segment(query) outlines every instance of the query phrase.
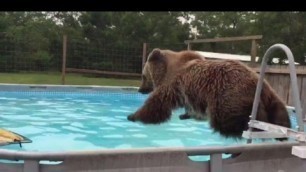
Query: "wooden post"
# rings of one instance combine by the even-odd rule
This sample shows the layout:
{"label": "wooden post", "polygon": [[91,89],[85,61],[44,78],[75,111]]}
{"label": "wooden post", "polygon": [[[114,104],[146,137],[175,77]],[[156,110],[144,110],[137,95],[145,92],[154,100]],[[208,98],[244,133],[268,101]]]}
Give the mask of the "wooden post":
{"label": "wooden post", "polygon": [[66,61],[67,45],[67,35],[64,35],[63,38],[63,52],[62,67],[62,77],[61,81],[62,85],[65,85],[65,81],[66,67]]}
{"label": "wooden post", "polygon": [[254,66],[255,66],[256,62],[257,49],[256,40],[254,39],[252,40],[251,51],[251,64],[249,65]]}
{"label": "wooden post", "polygon": [[211,42],[210,45],[212,49],[213,52],[216,52],[216,43],[215,42]]}
{"label": "wooden post", "polygon": [[191,43],[188,43],[187,46],[187,50],[191,50]]}
{"label": "wooden post", "polygon": [[226,37],[220,38],[204,39],[187,40],[183,41],[187,44],[190,43],[202,43],[219,42],[236,41],[242,41],[251,40],[255,40],[262,39],[262,35],[252,35],[254,36],[249,36],[233,37]]}
{"label": "wooden post", "polygon": [[147,55],[147,43],[143,43],[143,50],[142,63],[142,68],[143,70],[146,61]]}

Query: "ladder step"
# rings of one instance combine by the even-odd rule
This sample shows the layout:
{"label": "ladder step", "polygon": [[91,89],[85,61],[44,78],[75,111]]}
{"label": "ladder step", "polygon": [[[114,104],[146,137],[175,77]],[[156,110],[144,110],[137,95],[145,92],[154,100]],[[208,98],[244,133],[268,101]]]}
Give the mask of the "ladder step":
{"label": "ladder step", "polygon": [[284,134],[278,133],[266,131],[255,131],[257,132],[251,131],[244,131],[242,137],[246,138],[247,139],[259,139],[257,138],[261,139],[276,138],[283,138],[288,137]]}
{"label": "ladder step", "polygon": [[[267,131],[274,134],[280,134],[280,136],[284,137],[293,138],[297,140],[298,141],[302,142],[306,142],[306,135],[304,132],[300,132],[293,130],[293,129],[280,126],[264,122],[255,120],[250,120],[249,125],[249,127],[254,128],[260,129],[266,131]],[[244,135],[248,136],[247,133]],[[269,137],[264,137],[267,138]],[[272,138],[274,138],[273,136]]]}
{"label": "ladder step", "polygon": [[303,159],[306,159],[306,146],[293,146],[292,149],[292,154],[299,157]]}

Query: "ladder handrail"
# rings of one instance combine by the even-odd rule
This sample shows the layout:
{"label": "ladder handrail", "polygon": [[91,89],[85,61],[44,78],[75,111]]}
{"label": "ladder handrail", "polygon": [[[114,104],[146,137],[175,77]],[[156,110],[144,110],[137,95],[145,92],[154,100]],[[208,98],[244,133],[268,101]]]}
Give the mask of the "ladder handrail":
{"label": "ladder handrail", "polygon": [[[253,103],[252,112],[250,118],[252,120],[256,120],[257,112],[260,99],[260,96],[262,89],[265,73],[267,66],[267,61],[272,57],[271,55],[274,51],[279,49],[284,51],[289,61],[289,65],[291,82],[291,86],[293,94],[293,103],[295,107],[295,110],[297,115],[298,131],[302,132],[304,131],[304,127],[302,114],[302,110],[300,100],[299,92],[297,84],[297,79],[296,72],[293,55],[291,51],[286,45],[282,44],[275,44],[269,48],[265,53],[262,60],[260,74],[256,89],[255,97]],[[251,127],[249,127],[249,131],[253,131]],[[248,140],[248,143],[250,143],[250,140]]]}

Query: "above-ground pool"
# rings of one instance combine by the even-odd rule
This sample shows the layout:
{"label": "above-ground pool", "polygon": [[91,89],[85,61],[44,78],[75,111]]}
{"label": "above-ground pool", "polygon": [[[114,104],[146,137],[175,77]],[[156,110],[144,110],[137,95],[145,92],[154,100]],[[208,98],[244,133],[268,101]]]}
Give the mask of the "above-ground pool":
{"label": "above-ground pool", "polygon": [[68,91],[55,91],[46,87],[32,87],[25,90],[12,89],[0,90],[0,123],[1,127],[18,133],[27,137],[33,141],[32,143],[25,143],[20,148],[18,144],[0,147],[5,149],[29,151],[63,151],[82,150],[105,149],[143,148],[148,147],[183,147],[206,146],[245,144],[245,140],[240,140],[226,139],[211,130],[208,122],[192,120],[179,120],[178,115],[184,112],[182,108],[174,111],[170,121],[157,125],[147,125],[131,122],[126,119],[127,115],[133,113],[141,106],[148,96],[139,93],[134,89],[101,89],[97,90],[89,87],[81,87],[71,90],[67,87],[64,88]]}

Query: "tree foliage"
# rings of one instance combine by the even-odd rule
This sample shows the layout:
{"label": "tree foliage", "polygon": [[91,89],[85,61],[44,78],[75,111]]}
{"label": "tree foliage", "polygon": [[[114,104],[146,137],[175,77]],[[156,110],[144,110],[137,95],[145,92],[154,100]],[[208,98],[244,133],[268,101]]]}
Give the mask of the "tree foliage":
{"label": "tree foliage", "polygon": [[[131,69],[141,65],[142,46],[144,42],[149,43],[149,50],[156,47],[176,50],[187,49],[183,41],[188,39],[242,36],[253,35],[263,35],[263,39],[259,43],[259,56],[262,56],[268,47],[276,43],[284,43],[293,51],[296,61],[305,64],[306,12],[300,12],[146,12],[137,12],[0,12],[0,71],[46,70],[60,70],[62,51],[62,38],[64,34],[68,35],[68,58],[74,59],[67,61],[69,67],[86,67],[91,69],[108,70],[116,70],[120,66],[130,66],[128,72],[138,72],[142,69]],[[250,42],[239,42],[235,43],[222,43],[197,45],[193,48],[201,50],[225,52],[240,54],[249,54],[251,46]],[[276,52],[275,56],[285,59],[284,54]],[[192,33],[191,28],[196,28],[198,33]]]}
{"label": "tree foliage", "polygon": [[[293,52],[297,61],[305,65],[305,37],[306,32],[305,28],[306,20],[306,12],[198,12],[194,14],[195,18],[192,25],[198,29],[201,38],[226,37],[235,36],[258,35],[263,35],[263,40],[259,42],[259,55],[262,56],[265,51],[272,45],[276,43],[282,43],[288,46]],[[250,44],[243,44],[245,43],[235,46],[237,55],[241,52],[246,53],[250,50]],[[286,57],[281,53],[276,53],[275,57],[279,57],[282,61]],[[221,47],[221,51],[230,51],[225,47]]]}

